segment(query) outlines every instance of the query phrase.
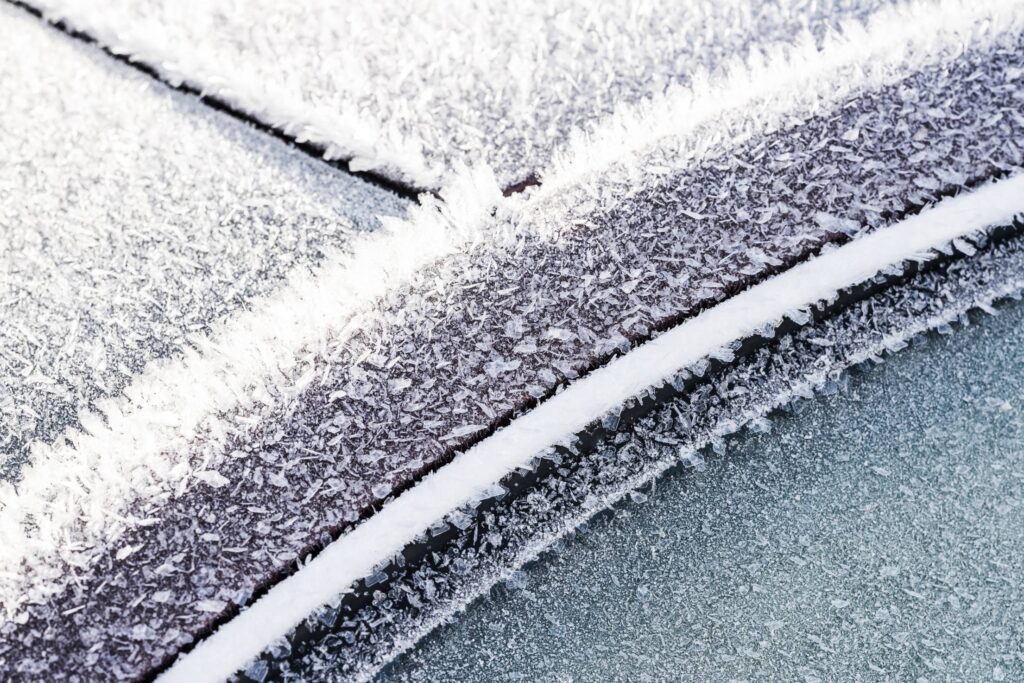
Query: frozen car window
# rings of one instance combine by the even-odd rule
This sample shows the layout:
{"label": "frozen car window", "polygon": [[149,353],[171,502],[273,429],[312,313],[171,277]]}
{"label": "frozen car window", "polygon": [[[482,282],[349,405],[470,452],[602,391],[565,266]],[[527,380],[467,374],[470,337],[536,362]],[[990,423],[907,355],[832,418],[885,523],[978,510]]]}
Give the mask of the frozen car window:
{"label": "frozen car window", "polygon": [[1024,595],[1024,514],[1020,505],[1024,494],[1024,368],[1018,331],[1024,320],[1024,308],[1018,303],[949,337],[933,336],[869,372],[852,374],[846,392],[802,403],[803,409],[776,418],[771,433],[736,437],[723,456],[709,456],[703,470],[679,469],[631,500],[599,516],[587,528],[499,586],[386,670],[379,678],[386,681],[457,680],[835,680],[868,676],[901,680],[1020,680],[1024,673]]}

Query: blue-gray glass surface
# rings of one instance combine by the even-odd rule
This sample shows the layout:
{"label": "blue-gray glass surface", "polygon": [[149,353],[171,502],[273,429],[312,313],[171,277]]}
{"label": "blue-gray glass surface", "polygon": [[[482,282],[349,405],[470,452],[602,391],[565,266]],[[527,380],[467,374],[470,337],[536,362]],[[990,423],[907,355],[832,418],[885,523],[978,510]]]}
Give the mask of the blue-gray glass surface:
{"label": "blue-gray glass surface", "polygon": [[703,470],[676,470],[628,502],[598,516],[587,528],[521,571],[383,671],[381,681],[823,680],[1023,680],[1024,672],[1024,368],[1019,330],[1024,326],[1024,305],[1014,304],[949,336],[933,335],[868,372],[853,373],[846,392],[805,402],[800,409],[774,418],[770,434],[745,434],[729,441],[726,455],[709,457]]}

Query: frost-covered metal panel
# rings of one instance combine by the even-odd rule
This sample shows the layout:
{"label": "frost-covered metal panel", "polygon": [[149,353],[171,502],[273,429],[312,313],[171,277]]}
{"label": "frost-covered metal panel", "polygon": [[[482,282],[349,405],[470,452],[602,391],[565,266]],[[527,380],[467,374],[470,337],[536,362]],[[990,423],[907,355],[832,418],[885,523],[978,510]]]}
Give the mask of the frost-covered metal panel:
{"label": "frost-covered metal panel", "polygon": [[354,158],[352,168],[372,168],[420,187],[437,187],[462,163],[491,164],[503,186],[522,181],[548,164],[552,152],[573,132],[612,112],[618,106],[660,94],[672,86],[690,83],[696,75],[741,61],[756,47],[792,39],[808,29],[819,37],[848,18],[862,17],[885,3],[881,0],[773,0],[769,2],[741,0],[689,2],[481,1],[328,2],[127,0],[99,4],[80,0],[41,0],[27,3],[88,32],[116,51],[143,61],[172,81],[189,83],[296,137],[324,146],[329,157]]}
{"label": "frost-covered metal panel", "polygon": [[[420,216],[440,216],[471,237],[463,249],[448,253],[387,295],[343,334],[328,333],[297,371],[283,367],[276,386],[296,384],[301,390],[220,415],[223,434],[188,442],[174,457],[197,464],[193,477],[154,477],[146,495],[103,502],[118,514],[157,520],[156,527],[124,527],[105,509],[80,526],[80,516],[47,514],[49,533],[66,530],[77,540],[60,555],[41,553],[31,525],[6,528],[34,560],[13,577],[38,591],[39,603],[26,608],[25,624],[7,624],[11,660],[24,667],[57,662],[120,666],[127,673],[144,671],[172,656],[230,610],[250,603],[252,592],[292,570],[295,562],[365,515],[396,489],[414,484],[424,470],[438,466],[514,413],[624,350],[829,246],[893,222],[919,204],[1020,165],[1020,119],[1012,114],[1019,100],[1020,52],[1016,34],[936,53],[932,64],[916,66],[890,83],[875,84],[832,106],[802,112],[779,127],[656,172],[634,159],[567,186],[541,206],[511,202],[491,216],[485,202],[466,214],[431,210]],[[69,560],[89,568],[85,594],[61,578],[60,570]],[[93,510],[89,491],[61,497],[71,510]],[[57,634],[73,628],[89,635],[86,649]],[[623,183],[633,169],[642,181]],[[595,189],[602,202],[585,203]],[[115,653],[111,642],[129,643]],[[856,150],[848,138],[858,130]]]}

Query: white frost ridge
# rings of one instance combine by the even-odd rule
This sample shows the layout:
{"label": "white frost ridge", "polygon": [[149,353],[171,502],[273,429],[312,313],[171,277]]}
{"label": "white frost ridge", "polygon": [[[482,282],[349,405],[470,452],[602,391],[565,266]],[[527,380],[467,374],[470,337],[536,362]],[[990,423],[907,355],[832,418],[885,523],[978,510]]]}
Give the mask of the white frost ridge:
{"label": "white frost ridge", "polygon": [[590,374],[458,457],[385,506],[381,511],[332,544],[298,572],[275,586],[262,598],[177,661],[159,680],[189,682],[222,680],[243,667],[273,641],[287,634],[301,620],[395,555],[438,520],[472,502],[486,497],[492,486],[515,469],[526,466],[545,448],[571,440],[574,434],[648,388],[657,385],[733,341],[744,338],[846,288],[865,281],[886,268],[908,260],[928,260],[936,250],[953,242],[971,248],[958,240],[986,228],[1007,224],[1024,212],[1024,178],[1022,174],[942,202],[920,214],[884,228],[795,267],[733,297]]}
{"label": "white frost ridge", "polygon": [[774,131],[796,117],[822,113],[854,96],[894,83],[929,64],[956,57],[967,46],[991,45],[1002,35],[1016,34],[1024,24],[1024,6],[1016,0],[967,1],[963,0],[920,0],[879,9],[864,21],[843,21],[841,31],[828,33],[819,49],[813,36],[806,32],[791,44],[777,44],[752,53],[746,61],[736,60],[724,77],[700,74],[686,87],[676,86],[653,98],[636,104],[625,103],[586,131],[576,130],[541,174],[542,185],[531,193],[533,201],[556,194],[562,189],[633,157],[635,165],[652,148],[666,148],[670,159],[685,160],[706,155],[709,149],[725,146],[728,150],[751,138]]}

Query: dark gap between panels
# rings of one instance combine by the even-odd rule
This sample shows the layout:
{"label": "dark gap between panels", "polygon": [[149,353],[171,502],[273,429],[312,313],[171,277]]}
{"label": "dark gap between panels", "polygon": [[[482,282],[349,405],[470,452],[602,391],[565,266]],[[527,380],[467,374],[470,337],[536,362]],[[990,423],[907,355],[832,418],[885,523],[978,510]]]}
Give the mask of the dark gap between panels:
{"label": "dark gap between panels", "polygon": [[196,97],[203,104],[280,140],[309,156],[370,184],[393,193],[407,200],[416,201],[420,194],[434,192],[430,189],[415,187],[395,180],[375,171],[351,171],[347,160],[328,160],[323,158],[323,147],[307,142],[299,142],[283,132],[238,109],[216,96],[209,95],[186,83],[175,85],[168,82],[154,68],[143,62],[135,61],[128,55],[117,54],[101,44],[97,39],[87,33],[71,27],[63,20],[55,21],[48,19],[41,11],[22,0],[1,0],[28,13],[75,40],[97,47],[110,57],[143,73],[173,90]]}

